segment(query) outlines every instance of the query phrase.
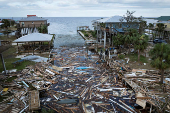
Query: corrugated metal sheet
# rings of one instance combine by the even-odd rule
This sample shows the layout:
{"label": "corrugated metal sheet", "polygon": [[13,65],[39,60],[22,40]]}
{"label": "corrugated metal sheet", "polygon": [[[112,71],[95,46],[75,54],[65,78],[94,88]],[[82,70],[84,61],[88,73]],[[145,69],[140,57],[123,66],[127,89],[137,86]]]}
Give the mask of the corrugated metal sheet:
{"label": "corrugated metal sheet", "polygon": [[47,41],[51,41],[51,40],[53,36],[53,35],[44,34],[40,33],[34,33],[27,35],[23,36],[20,38],[13,41],[14,42],[18,43],[25,42],[36,42],[43,41],[41,42],[45,41],[43,42]]}
{"label": "corrugated metal sheet", "polygon": [[[96,21],[103,23],[101,22],[105,23],[118,22],[120,22],[120,19],[123,17],[121,16],[114,16],[110,17],[98,20]],[[122,21],[125,22],[127,21]]]}

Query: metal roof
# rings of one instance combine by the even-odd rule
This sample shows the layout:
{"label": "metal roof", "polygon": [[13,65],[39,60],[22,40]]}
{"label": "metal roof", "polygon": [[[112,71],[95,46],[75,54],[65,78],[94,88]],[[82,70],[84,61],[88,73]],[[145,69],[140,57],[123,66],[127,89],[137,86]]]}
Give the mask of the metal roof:
{"label": "metal roof", "polygon": [[[111,17],[110,17],[98,20],[97,21],[101,23],[109,23],[116,22],[120,22],[120,19],[122,19],[122,16],[113,16]],[[125,20],[122,22],[127,22]]]}
{"label": "metal roof", "polygon": [[[122,16],[113,16],[111,17],[110,17],[102,19],[96,20],[97,21],[101,23],[120,23],[121,21],[119,20],[123,18]],[[124,18],[123,20],[122,22],[127,22]],[[133,21],[135,22],[140,22],[137,20],[137,19]]]}
{"label": "metal roof", "polygon": [[30,42],[47,42],[51,41],[51,40],[53,36],[53,35],[38,33],[34,33],[27,35],[23,36],[18,39],[14,40],[13,42],[19,43]]}
{"label": "metal roof", "polygon": [[20,20],[18,21],[43,21],[48,20],[41,17],[33,16],[31,17],[24,18]]}

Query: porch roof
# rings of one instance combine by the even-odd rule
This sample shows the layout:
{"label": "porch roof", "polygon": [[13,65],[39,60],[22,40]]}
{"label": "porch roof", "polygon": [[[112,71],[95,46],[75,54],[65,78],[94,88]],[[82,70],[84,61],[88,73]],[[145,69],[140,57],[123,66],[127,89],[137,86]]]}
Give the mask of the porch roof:
{"label": "porch roof", "polygon": [[52,39],[53,35],[38,33],[34,33],[27,35],[23,36],[18,39],[14,40],[13,42],[19,43],[30,42],[50,42]]}

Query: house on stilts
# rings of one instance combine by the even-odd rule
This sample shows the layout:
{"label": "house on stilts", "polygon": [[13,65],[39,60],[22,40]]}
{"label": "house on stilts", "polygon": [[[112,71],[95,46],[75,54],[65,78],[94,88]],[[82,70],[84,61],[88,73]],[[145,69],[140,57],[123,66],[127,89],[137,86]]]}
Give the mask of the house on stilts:
{"label": "house on stilts", "polygon": [[[42,26],[48,27],[49,25],[49,23],[47,23],[47,19],[41,18],[43,17],[38,17],[35,15],[27,15],[27,18],[21,18],[23,19],[19,20],[19,24],[17,26],[17,30],[18,28],[16,35],[17,38],[22,37],[20,36],[26,35],[32,33],[36,33],[40,32],[38,30],[39,27],[44,27]],[[46,33],[48,33],[47,31]]]}

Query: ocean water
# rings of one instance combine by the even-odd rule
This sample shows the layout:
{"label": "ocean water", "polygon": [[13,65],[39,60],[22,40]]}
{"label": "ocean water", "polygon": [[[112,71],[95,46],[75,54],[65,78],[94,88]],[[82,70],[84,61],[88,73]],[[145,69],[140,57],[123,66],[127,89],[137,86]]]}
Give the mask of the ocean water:
{"label": "ocean water", "polygon": [[98,19],[102,18],[100,17],[48,17],[47,20],[48,18],[48,23],[50,23],[50,26],[48,28],[48,33],[53,34],[57,35],[56,36],[55,40],[54,41],[54,48],[57,48],[61,46],[67,46],[71,47],[78,46],[84,46],[85,41],[84,40],[77,32],[77,27],[80,26],[89,26],[90,29],[95,29],[92,26],[92,21]]}
{"label": "ocean water", "polygon": [[48,28],[49,31],[47,31],[51,34],[77,34],[77,26],[89,26],[91,30],[92,28],[93,30],[92,24],[92,20],[100,19],[102,17],[45,17],[48,19],[48,23],[50,23],[50,26]]}

